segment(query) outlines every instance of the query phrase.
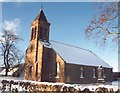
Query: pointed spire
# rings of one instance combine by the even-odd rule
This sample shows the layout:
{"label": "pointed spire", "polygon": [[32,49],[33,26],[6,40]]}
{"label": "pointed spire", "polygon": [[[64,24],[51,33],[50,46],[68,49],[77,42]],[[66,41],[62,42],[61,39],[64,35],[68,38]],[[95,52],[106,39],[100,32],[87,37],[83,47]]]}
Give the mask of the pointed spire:
{"label": "pointed spire", "polygon": [[35,20],[42,20],[47,21],[47,19],[43,11],[43,9],[42,4],[40,10],[40,11],[36,17]]}

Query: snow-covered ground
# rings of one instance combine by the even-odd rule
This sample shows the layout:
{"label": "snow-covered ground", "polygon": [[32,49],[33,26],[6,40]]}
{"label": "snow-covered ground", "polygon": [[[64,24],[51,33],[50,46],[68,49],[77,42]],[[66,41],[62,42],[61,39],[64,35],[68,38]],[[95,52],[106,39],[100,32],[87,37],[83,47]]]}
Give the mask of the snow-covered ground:
{"label": "snow-covered ground", "polygon": [[[43,85],[47,86],[45,85],[50,86],[61,86],[63,88],[64,87],[73,88],[77,90],[81,90],[82,91],[87,88],[88,89],[91,91],[94,91],[98,88],[107,88],[109,92],[112,88],[115,92],[116,91],[118,90],[118,81],[116,81],[112,82],[111,86],[110,84],[72,84],[58,83],[53,83],[43,82],[39,82],[27,80],[23,80],[23,77],[18,78],[16,77],[0,77],[0,89],[2,89],[3,85],[2,83],[1,83],[4,79],[6,83],[7,80],[8,83],[12,81],[12,82],[16,82],[18,84],[13,84],[11,85],[12,89],[13,89],[17,88],[19,92],[20,91],[29,91],[29,89],[27,89],[24,87],[20,86],[20,82],[21,84],[26,83],[27,83],[35,85]],[[4,91],[8,91],[10,88],[9,84],[6,84],[6,90]]]}
{"label": "snow-covered ground", "polygon": [[115,90],[117,90],[119,88],[120,90],[120,85],[119,87],[120,83],[119,85],[120,81],[113,81],[112,84],[113,85]]}
{"label": "snow-covered ground", "polygon": [[0,77],[0,80],[24,80],[24,78],[22,77],[6,77],[2,76],[4,77]]}
{"label": "snow-covered ground", "polygon": [[[14,75],[12,74],[18,70],[18,68],[10,68],[8,74],[9,76]],[[5,75],[6,69],[3,69],[0,73],[0,75]]]}

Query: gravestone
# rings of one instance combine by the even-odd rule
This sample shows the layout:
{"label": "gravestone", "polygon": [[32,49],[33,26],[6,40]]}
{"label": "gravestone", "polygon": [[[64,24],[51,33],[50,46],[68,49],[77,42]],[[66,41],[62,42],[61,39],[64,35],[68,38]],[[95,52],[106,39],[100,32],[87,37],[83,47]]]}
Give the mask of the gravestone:
{"label": "gravestone", "polygon": [[97,82],[100,83],[105,83],[105,81],[103,77],[103,68],[104,67],[100,66],[98,68],[98,78]]}

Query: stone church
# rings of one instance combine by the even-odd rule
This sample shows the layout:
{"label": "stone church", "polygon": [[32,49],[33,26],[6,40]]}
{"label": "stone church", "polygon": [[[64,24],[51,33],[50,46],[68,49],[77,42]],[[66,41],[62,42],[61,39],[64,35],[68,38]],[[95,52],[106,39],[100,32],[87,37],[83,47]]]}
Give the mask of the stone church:
{"label": "stone church", "polygon": [[97,82],[98,74],[98,66],[100,66],[100,64],[103,68],[103,76],[106,82],[111,82],[112,80],[112,67],[110,66],[101,59],[95,54],[92,52],[88,50],[76,47],[62,43],[55,41],[50,41],[49,38],[50,28],[50,24],[47,19],[44,13],[43,9],[42,8],[34,20],[31,24],[30,33],[31,33],[30,38],[30,42],[28,47],[26,51],[25,68],[24,75],[24,79],[27,80],[33,80],[43,82],[55,82],[74,83],[95,83]]}

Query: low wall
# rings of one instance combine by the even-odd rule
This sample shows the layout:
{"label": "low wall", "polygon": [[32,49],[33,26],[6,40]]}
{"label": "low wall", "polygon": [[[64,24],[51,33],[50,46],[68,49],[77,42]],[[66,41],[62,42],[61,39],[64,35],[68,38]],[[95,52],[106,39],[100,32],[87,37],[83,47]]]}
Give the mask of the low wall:
{"label": "low wall", "polygon": [[75,85],[60,83],[54,83],[40,82],[30,81],[26,81],[22,80],[24,81],[16,80],[1,80],[0,85],[0,92],[9,91],[7,92],[12,91],[16,92],[20,91],[24,92],[26,91],[26,93],[27,93],[27,91],[30,92],[37,92],[35,93],[42,91],[53,91],[57,93],[58,92],[64,92],[68,91],[66,92],[82,93],[95,93],[94,91],[98,91],[96,93],[120,93],[120,91],[119,90],[115,91],[114,90],[113,88],[97,87],[91,91],[92,90],[87,87],[84,87],[84,89],[79,85],[77,85],[73,84]]}

